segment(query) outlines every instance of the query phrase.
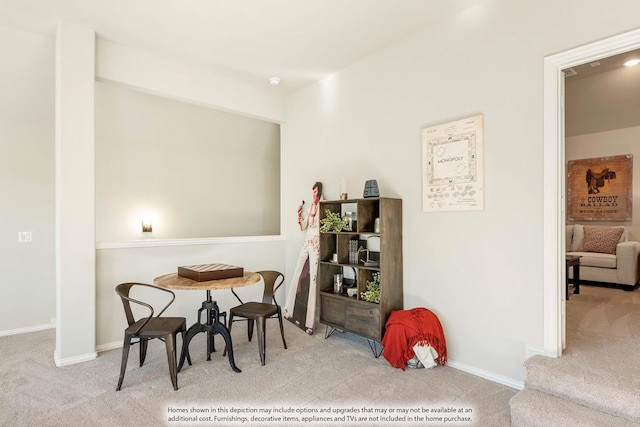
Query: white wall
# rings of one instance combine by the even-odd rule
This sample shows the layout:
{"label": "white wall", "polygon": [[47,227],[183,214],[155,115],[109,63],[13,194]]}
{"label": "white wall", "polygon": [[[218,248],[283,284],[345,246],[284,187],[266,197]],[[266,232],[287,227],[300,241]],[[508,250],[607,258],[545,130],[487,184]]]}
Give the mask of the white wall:
{"label": "white wall", "polygon": [[[284,271],[284,242],[278,237],[240,239],[236,244],[233,239],[223,239],[210,243],[177,242],[164,241],[117,244],[99,243],[96,255],[96,298],[97,350],[105,349],[120,345],[124,321],[121,303],[114,292],[114,287],[119,283],[130,281],[152,282],[154,277],[177,271],[178,265],[219,262],[242,266],[248,270],[272,269]],[[137,51],[104,41],[97,41],[96,77],[100,80],[126,85],[141,91],[177,100],[236,113],[277,123],[283,119],[284,109],[284,99],[275,92],[233,81],[187,66],[168,61]],[[205,296],[192,292],[180,291],[170,313],[188,317],[188,323],[195,321],[195,315]],[[220,292],[215,295],[222,309],[227,309],[236,302],[230,292]],[[237,292],[249,299],[261,293],[259,285]],[[251,193],[238,195],[255,201],[261,198]]]}
{"label": "white wall", "polygon": [[153,237],[157,239],[235,236],[278,235],[280,224],[280,125],[269,122],[144,93],[124,86],[97,82],[96,91],[96,240],[101,241],[137,240],[141,238],[141,220],[148,216],[153,222]]}
{"label": "white wall", "polygon": [[[55,316],[54,241],[54,40],[0,26],[0,193],[2,197],[0,205],[0,289],[4,297],[0,299],[0,335],[50,327]],[[32,243],[18,243],[19,231],[32,231]]]}
{"label": "white wall", "polygon": [[284,120],[285,99],[275,88],[265,84],[260,86],[239,81],[194,67],[168,60],[143,52],[113,43],[99,38],[97,42],[96,75],[97,79],[115,82],[133,87],[140,90],[169,98],[206,106],[278,123]]}
{"label": "white wall", "polygon": [[58,22],[56,36],[56,81],[55,178],[56,214],[55,218],[56,240],[56,338],[55,363],[59,366],[95,358],[95,229],[95,125],[94,94],[95,72],[95,31],[65,22]]}
{"label": "white wall", "polygon": [[629,229],[629,240],[640,241],[640,173],[640,143],[640,126],[614,130],[565,138],[566,161],[574,160],[632,154],[633,160],[632,202],[633,206],[632,218],[631,222],[588,222],[587,225],[623,225]]}
{"label": "white wall", "polygon": [[[635,28],[640,7],[636,2],[617,0],[610,2],[572,0],[561,2],[487,1],[288,97],[287,121],[282,127],[282,231],[287,237],[287,260],[295,259],[304,238],[294,223],[299,198],[308,197],[313,180],[324,182],[328,199],[338,197],[340,176],[349,178],[349,193],[359,194],[366,179],[377,178],[382,195],[404,198],[404,308],[423,306],[431,309],[439,316],[445,331],[451,364],[506,383],[522,384],[526,347],[543,348],[543,57]],[[485,119],[485,210],[478,212],[422,213],[422,188],[420,130],[424,127],[482,113]],[[294,263],[287,263],[289,275]]]}

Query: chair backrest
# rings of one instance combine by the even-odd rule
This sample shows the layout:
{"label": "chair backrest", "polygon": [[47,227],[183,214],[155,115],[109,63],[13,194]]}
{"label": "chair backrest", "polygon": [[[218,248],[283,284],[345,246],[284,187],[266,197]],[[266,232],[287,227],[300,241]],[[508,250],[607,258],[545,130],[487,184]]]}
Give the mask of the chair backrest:
{"label": "chair backrest", "polygon": [[134,299],[129,296],[131,289],[135,286],[146,287],[165,292],[171,294],[171,299],[162,310],[158,313],[157,317],[161,316],[164,311],[172,304],[175,299],[175,294],[170,290],[158,287],[153,285],[142,283],[128,282],[130,283],[123,283],[116,286],[115,291],[121,298],[128,324],[131,325],[136,322],[131,305],[133,303],[146,307],[149,311],[146,322],[144,322],[138,330],[142,329],[154,314],[154,309],[150,304]]}
{"label": "chair backrest", "polygon": [[284,282],[284,275],[278,271],[266,270],[264,271],[258,271],[257,273],[263,277],[264,284],[264,288],[262,302],[266,304],[273,304],[278,305],[278,304],[275,298],[275,294],[277,290]]}

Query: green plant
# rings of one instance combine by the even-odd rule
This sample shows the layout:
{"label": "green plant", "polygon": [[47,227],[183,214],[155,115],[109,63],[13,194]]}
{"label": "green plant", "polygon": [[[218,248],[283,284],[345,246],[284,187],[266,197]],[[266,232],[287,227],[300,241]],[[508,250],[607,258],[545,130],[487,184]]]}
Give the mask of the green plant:
{"label": "green plant", "polygon": [[362,300],[374,303],[380,303],[380,272],[376,272],[372,274],[372,280],[368,280],[366,283],[366,288],[367,290],[361,293],[361,298]]}
{"label": "green plant", "polygon": [[326,208],[325,217],[320,220],[320,232],[330,232],[351,231],[351,228],[347,221],[342,219],[339,213],[335,213]]}

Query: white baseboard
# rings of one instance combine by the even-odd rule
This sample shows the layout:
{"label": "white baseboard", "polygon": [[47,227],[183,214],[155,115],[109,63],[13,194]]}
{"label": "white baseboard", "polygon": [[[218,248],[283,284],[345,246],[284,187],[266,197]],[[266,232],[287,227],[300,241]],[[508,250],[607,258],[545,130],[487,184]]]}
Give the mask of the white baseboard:
{"label": "white baseboard", "polygon": [[54,361],[57,367],[60,367],[74,364],[92,360],[96,359],[99,353],[94,352],[82,355],[72,357],[63,359],[59,358],[54,350]]}
{"label": "white baseboard", "polygon": [[547,352],[545,348],[540,346],[536,346],[527,344],[525,347],[525,360],[535,355],[540,355],[547,356]]}
{"label": "white baseboard", "polygon": [[4,331],[0,331],[0,336],[7,336],[20,334],[40,331],[50,329],[55,329],[55,319],[52,319],[51,324],[38,325],[22,328],[13,329]]}
{"label": "white baseboard", "polygon": [[517,380],[503,376],[471,366],[461,363],[453,361],[447,361],[447,366],[451,367],[476,376],[519,390],[524,389],[524,381]]}
{"label": "white baseboard", "polygon": [[116,341],[118,342],[106,343],[108,344],[103,344],[96,346],[96,350],[98,353],[114,349],[121,348],[122,348],[124,342],[120,341]]}
{"label": "white baseboard", "polygon": [[[96,359],[98,355],[98,352],[112,349],[122,347],[121,341],[108,344],[97,347],[95,352],[64,359],[59,359],[55,351],[54,352],[54,363],[59,367],[79,363]],[[12,329],[10,330],[0,331],[0,337],[4,336],[8,336],[34,332],[51,329],[55,329],[55,318],[52,318],[49,324],[31,326],[29,327]]]}

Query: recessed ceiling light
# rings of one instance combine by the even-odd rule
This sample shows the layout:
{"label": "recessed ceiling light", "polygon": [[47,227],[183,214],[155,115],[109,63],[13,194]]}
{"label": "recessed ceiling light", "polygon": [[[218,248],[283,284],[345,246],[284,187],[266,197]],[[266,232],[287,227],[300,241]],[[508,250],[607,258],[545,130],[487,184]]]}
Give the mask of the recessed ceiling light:
{"label": "recessed ceiling light", "polygon": [[624,63],[625,66],[629,67],[634,66],[640,63],[640,59],[632,59],[634,60],[630,60]]}
{"label": "recessed ceiling light", "polygon": [[270,84],[273,86],[278,86],[280,83],[280,78],[276,77],[271,77],[269,80]]}

